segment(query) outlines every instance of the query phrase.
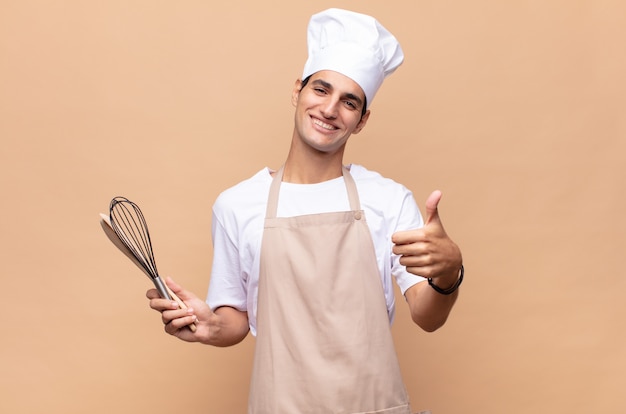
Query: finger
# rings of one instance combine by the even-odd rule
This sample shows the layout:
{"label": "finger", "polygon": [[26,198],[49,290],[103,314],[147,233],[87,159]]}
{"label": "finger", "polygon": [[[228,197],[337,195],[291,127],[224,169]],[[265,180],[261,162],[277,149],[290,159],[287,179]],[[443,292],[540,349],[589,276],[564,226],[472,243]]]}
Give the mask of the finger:
{"label": "finger", "polygon": [[[167,332],[169,328],[173,332],[188,328],[195,332],[196,328],[195,322],[197,321],[197,317],[194,315],[187,315],[167,321],[165,320],[163,321]],[[195,327],[192,330],[191,326]]]}
{"label": "finger", "polygon": [[165,324],[171,323],[171,322],[194,315],[193,309],[182,309],[179,308],[171,310],[164,310],[161,315],[162,322]]}
{"label": "finger", "polygon": [[160,311],[171,309],[177,309],[181,306],[177,301],[173,300],[163,299],[157,289],[151,288],[146,293],[146,297],[150,300],[149,303],[150,308],[162,312]]}
{"label": "finger", "polygon": [[160,294],[158,292],[155,288],[152,288],[146,291],[146,297],[149,299],[155,299],[160,298]]}
{"label": "finger", "polygon": [[392,248],[392,253],[396,255],[405,256],[415,256],[424,254],[427,250],[428,244],[420,240],[413,238],[409,239],[411,240],[407,240],[403,243],[396,243]]}
{"label": "finger", "polygon": [[429,255],[420,255],[416,256],[401,256],[399,259],[399,263],[407,268],[412,267],[421,267],[430,265],[431,259]]}
{"label": "finger", "polygon": [[435,189],[430,195],[427,200],[425,205],[426,213],[426,217],[425,224],[429,224],[435,222],[440,223],[439,215],[438,210],[438,205],[442,197],[441,191]]}
{"label": "finger", "polygon": [[178,302],[171,300],[165,299],[158,297],[160,298],[151,299],[149,303],[150,308],[160,312],[171,310],[176,310],[181,308]]}
{"label": "finger", "polygon": [[[394,233],[393,232],[391,239],[392,243],[396,245],[401,245],[405,244],[410,241],[410,231],[399,231]],[[395,246],[394,248],[394,253],[398,254],[400,253],[395,252]]]}
{"label": "finger", "polygon": [[[191,333],[192,335],[196,332],[197,328],[196,324],[198,319],[196,315],[189,312],[178,317],[170,319],[163,317],[164,328],[167,333],[175,336],[185,340],[190,340],[189,334]],[[184,339],[186,335],[187,339]]]}
{"label": "finger", "polygon": [[422,229],[414,229],[408,230],[398,231],[392,234],[391,240],[396,246],[415,243],[423,240],[424,235]]}

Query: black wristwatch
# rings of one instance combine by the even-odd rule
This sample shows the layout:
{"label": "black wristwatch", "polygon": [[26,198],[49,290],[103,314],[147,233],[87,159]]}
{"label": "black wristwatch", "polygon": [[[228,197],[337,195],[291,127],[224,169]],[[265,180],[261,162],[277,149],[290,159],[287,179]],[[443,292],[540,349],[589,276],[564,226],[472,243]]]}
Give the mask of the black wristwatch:
{"label": "black wristwatch", "polygon": [[449,295],[453,293],[458,289],[461,284],[463,280],[464,272],[464,267],[465,266],[461,265],[459,276],[457,280],[454,285],[447,289],[443,289],[436,285],[434,283],[432,278],[428,278],[428,284],[437,292],[443,295]]}

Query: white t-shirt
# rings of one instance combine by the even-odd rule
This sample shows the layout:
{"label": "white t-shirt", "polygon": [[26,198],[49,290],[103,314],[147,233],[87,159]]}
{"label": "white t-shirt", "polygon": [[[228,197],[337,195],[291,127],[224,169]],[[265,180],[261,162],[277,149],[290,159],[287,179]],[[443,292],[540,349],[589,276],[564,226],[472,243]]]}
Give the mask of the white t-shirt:
{"label": "white t-shirt", "polygon": [[[213,309],[223,306],[229,306],[248,313],[249,324],[252,334],[256,336],[256,314],[261,244],[269,189],[272,179],[269,168],[264,168],[252,177],[226,190],[219,195],[213,207],[212,231],[214,255],[207,300],[208,305]],[[407,272],[405,267],[399,264],[399,257],[393,254],[391,236],[396,231],[422,228],[423,220],[412,194],[407,188],[359,165],[353,164],[349,167],[356,184],[362,209],[372,236],[389,315],[390,324],[393,320],[395,309],[392,274],[403,293],[410,287],[424,279]],[[344,179],[341,177],[317,184],[305,184],[281,183],[277,213],[278,217],[284,217],[350,210]]]}

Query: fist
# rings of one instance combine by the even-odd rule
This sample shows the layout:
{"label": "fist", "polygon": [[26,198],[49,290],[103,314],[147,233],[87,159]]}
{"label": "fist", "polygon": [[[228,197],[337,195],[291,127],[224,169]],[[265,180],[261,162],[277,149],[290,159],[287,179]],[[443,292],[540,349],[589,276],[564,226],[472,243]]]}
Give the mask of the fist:
{"label": "fist", "polygon": [[459,248],[448,236],[441,221],[438,210],[438,206],[442,196],[441,192],[437,190],[430,195],[425,204],[426,217],[424,227],[417,229],[397,232],[392,235],[393,253],[400,256],[400,262],[409,272],[426,278],[439,279],[438,285],[443,286],[452,285],[456,280],[462,264],[462,256]]}

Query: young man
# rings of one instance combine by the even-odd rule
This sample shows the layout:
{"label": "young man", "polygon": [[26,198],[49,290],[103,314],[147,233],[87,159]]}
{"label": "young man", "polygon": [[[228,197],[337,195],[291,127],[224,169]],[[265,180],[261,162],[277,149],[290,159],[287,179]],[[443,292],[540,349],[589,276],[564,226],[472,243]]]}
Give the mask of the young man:
{"label": "young man", "polygon": [[[187,311],[160,297],[154,288],[147,292],[151,307],[161,313],[166,332],[183,340],[219,346],[233,345],[244,339],[250,329],[257,338],[248,413],[367,413],[410,414],[410,408],[391,337],[390,326],[395,310],[392,275],[402,290],[415,323],[429,332],[443,326],[454,304],[462,277],[462,260],[460,250],[443,229],[437,210],[441,192],[433,192],[426,202],[424,222],[408,189],[358,165],[343,166],[343,153],[349,137],[362,131],[370,115],[369,107],[384,78],[403,62],[403,53],[395,38],[372,17],[335,8],[312,16],[308,30],[309,56],[301,79],[296,81],[292,94],[295,116],[291,147],[284,165],[277,172],[266,168],[249,179],[221,193],[213,208],[214,261],[208,296],[206,303],[168,279],[168,286],[190,306]],[[194,321],[197,326],[195,333],[185,327]]]}

